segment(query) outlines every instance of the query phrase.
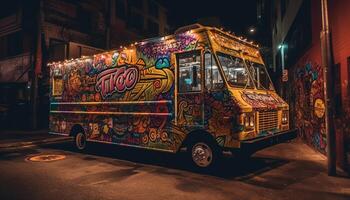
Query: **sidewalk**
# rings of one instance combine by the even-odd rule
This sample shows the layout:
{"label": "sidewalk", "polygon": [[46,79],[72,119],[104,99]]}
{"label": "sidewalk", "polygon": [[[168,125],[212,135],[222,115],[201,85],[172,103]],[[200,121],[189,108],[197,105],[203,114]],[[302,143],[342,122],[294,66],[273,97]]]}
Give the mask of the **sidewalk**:
{"label": "sidewalk", "polygon": [[16,148],[33,146],[37,145],[50,143],[68,141],[72,138],[55,135],[48,134],[48,130],[36,130],[32,131],[14,130],[0,130],[0,150],[2,150],[12,148]]}

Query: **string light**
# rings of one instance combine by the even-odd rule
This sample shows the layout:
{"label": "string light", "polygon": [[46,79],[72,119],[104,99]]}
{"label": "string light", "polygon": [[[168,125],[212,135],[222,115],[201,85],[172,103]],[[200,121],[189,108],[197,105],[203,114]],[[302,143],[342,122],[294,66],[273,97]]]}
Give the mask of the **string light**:
{"label": "string light", "polygon": [[[231,36],[232,38],[253,46],[254,47],[259,48],[259,45],[254,43],[253,41],[249,41],[245,38],[241,36],[236,36],[235,33],[230,31],[231,30],[225,31],[223,27],[222,27],[218,29],[217,30],[221,33],[218,35],[224,35],[226,34]],[[86,56],[84,55],[80,57],[82,58],[73,59],[73,58],[67,60],[67,59],[63,61],[57,62],[48,63],[49,66],[54,65],[58,65],[62,66],[62,64],[72,64],[76,63],[87,62],[91,61],[92,57],[93,56]],[[133,47],[137,45],[144,45],[150,41],[154,41],[152,40],[143,40],[145,41],[131,43],[128,47],[131,49],[129,49],[121,45],[119,49],[125,50],[129,50],[127,51],[133,52]],[[217,39],[222,42],[226,44],[225,40],[219,39],[221,38],[216,38],[216,36],[210,35],[210,39]],[[97,56],[101,56],[101,58],[105,58],[105,55],[101,54],[96,54],[98,55],[93,55],[94,59]],[[161,42],[169,38],[167,37],[168,36],[164,36],[160,38]],[[106,53],[109,53],[114,54],[116,51],[118,54],[118,50],[113,50]],[[185,33],[192,34],[194,30],[189,30]],[[240,47],[235,47],[238,48]]]}

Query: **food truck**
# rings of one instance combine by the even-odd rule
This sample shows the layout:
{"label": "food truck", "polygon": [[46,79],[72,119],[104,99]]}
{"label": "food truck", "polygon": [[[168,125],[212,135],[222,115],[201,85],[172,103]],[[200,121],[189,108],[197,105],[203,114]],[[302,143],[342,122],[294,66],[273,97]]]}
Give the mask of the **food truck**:
{"label": "food truck", "polygon": [[172,35],[144,40],[125,47],[91,56],[58,62],[50,63],[50,133],[74,137],[75,146],[80,150],[86,149],[87,142],[96,142],[170,152],[186,151],[191,163],[201,169],[213,167],[222,155],[249,155],[263,148],[295,138],[297,134],[289,127],[289,106],[275,91],[261,56],[258,46],[239,37],[216,28],[195,24],[180,28]]}

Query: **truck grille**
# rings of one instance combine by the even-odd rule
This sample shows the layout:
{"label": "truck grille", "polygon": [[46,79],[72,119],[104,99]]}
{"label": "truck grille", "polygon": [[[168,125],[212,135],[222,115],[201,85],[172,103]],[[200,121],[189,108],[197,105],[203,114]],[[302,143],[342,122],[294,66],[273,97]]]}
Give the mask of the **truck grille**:
{"label": "truck grille", "polygon": [[278,118],[277,111],[267,111],[263,112],[259,112],[259,119],[258,117],[259,123],[259,132],[262,131],[266,131],[276,129],[278,126]]}

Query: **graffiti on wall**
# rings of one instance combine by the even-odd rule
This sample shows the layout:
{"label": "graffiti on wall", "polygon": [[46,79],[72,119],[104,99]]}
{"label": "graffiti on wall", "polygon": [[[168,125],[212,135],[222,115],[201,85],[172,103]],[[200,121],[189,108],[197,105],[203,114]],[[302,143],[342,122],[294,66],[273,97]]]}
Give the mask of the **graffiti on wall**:
{"label": "graffiti on wall", "polygon": [[301,137],[302,137],[311,145],[323,153],[327,152],[326,151],[326,140],[325,129],[324,116],[325,108],[323,88],[323,72],[322,68],[319,64],[312,62],[307,62],[301,66],[297,66],[295,70],[295,80],[294,87],[296,99],[295,104],[295,119],[297,128],[300,130]]}

